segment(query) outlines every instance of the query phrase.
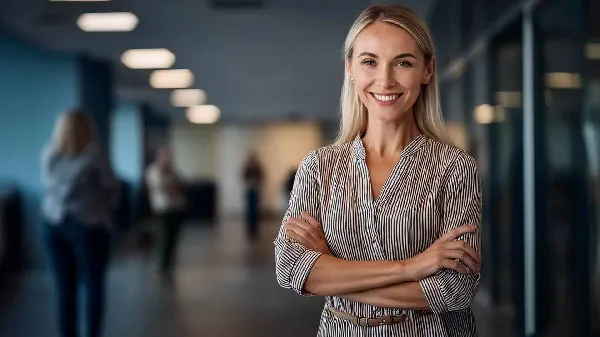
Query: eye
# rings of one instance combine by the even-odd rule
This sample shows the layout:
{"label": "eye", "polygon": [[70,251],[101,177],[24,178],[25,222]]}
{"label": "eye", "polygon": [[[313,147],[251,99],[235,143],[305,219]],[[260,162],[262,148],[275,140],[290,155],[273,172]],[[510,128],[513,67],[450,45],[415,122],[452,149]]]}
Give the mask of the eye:
{"label": "eye", "polygon": [[400,61],[395,65],[402,67],[409,68],[407,67],[412,67],[412,64],[410,62],[406,61]]}
{"label": "eye", "polygon": [[361,64],[368,66],[374,66],[376,64],[374,60],[368,59],[366,59],[362,61]]}

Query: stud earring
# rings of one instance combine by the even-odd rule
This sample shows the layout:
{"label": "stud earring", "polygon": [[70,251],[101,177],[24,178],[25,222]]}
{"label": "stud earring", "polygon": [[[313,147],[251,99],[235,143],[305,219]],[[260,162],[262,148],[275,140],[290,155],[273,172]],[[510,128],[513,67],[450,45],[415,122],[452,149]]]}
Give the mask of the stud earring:
{"label": "stud earring", "polygon": [[349,80],[354,81],[354,78],[352,77],[349,78],[351,79]]}

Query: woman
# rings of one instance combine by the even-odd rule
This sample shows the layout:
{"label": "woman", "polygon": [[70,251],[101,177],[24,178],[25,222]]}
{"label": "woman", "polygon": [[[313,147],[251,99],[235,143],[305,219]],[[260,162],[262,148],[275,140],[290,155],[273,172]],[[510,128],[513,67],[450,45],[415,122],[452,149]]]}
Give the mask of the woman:
{"label": "woman", "polygon": [[78,289],[80,279],[84,283],[86,294],[86,325],[88,337],[98,337],[101,333],[104,309],[104,300],[105,274],[109,257],[109,229],[112,213],[118,203],[119,185],[111,169],[108,159],[97,142],[91,121],[83,112],[75,110],[59,115],[51,142],[44,150],[42,161],[42,171],[45,194],[43,202],[43,215],[47,224],[47,243],[58,292],[59,326],[62,337],[79,336],[77,306],[79,302]]}
{"label": "woman", "polygon": [[480,259],[479,255],[481,203],[480,183],[474,159],[458,149],[445,143],[442,118],[439,108],[433,44],[428,29],[415,13],[403,7],[372,5],[362,13],[351,28],[345,43],[345,76],[341,101],[342,123],[337,143],[312,152],[303,161],[298,170],[289,208],[275,243],[277,278],[280,285],[304,295],[326,296],[326,301],[317,336],[476,336],[477,332],[470,306],[479,282]]}
{"label": "woman", "polygon": [[162,146],[157,152],[155,162],[151,164],[147,170],[146,176],[146,180],[150,194],[150,198],[153,211],[158,218],[158,230],[159,234],[158,255],[158,269],[165,276],[169,276],[172,271],[172,265],[174,260],[181,224],[183,220],[183,213],[185,205],[185,200],[182,182],[174,168],[171,152],[168,148]]}

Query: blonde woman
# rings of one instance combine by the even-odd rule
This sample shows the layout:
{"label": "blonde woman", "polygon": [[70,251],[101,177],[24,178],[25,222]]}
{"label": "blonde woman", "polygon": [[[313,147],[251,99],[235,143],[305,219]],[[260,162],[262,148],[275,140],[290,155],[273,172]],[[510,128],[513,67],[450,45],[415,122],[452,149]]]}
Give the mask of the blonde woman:
{"label": "blonde woman", "polygon": [[474,159],[446,142],[439,104],[433,43],[428,29],[415,13],[404,7],[372,5],[362,12],[348,33],[344,49],[345,75],[341,99],[341,126],[337,143],[309,153],[299,168],[294,184],[290,205],[275,243],[277,279],[280,285],[303,295],[325,296],[325,303],[317,336],[476,336],[477,332],[470,304],[476,292],[480,275],[480,237],[481,197],[479,177]]}
{"label": "blonde woman", "polygon": [[104,287],[105,273],[109,256],[109,227],[112,213],[118,201],[118,183],[112,171],[107,157],[97,142],[91,121],[82,111],[70,111],[59,116],[52,139],[44,150],[42,158],[42,171],[45,194],[43,202],[43,215],[46,223],[47,234],[46,238],[58,292],[58,306],[60,337],[78,337],[78,291],[79,281],[83,282],[86,293],[86,337],[100,337],[104,307]]}

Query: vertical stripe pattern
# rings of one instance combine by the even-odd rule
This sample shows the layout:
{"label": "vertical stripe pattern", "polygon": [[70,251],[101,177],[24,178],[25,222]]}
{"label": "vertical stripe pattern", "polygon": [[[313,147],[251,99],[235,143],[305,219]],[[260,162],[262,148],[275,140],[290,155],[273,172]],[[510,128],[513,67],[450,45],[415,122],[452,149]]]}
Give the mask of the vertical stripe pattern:
{"label": "vertical stripe pattern", "polygon": [[[330,145],[312,152],[303,160],[298,170],[284,222],[290,217],[299,217],[301,211],[307,211],[322,224],[330,250],[336,257],[356,261],[408,259],[424,251],[442,235],[452,229],[465,224],[481,225],[481,185],[475,160],[459,149],[420,135],[405,148],[377,198],[373,200],[364,147],[360,138],[342,145]],[[402,309],[381,308],[332,296],[325,298],[325,305],[355,316],[367,317],[407,314],[410,319],[403,323],[372,327],[361,327],[336,317],[324,308],[317,336],[418,336],[463,337],[478,336],[470,304],[477,290],[480,274],[460,274],[451,270],[444,269],[419,282],[432,310],[428,313]],[[321,254],[288,239],[282,226],[275,242],[276,272],[278,284],[305,296],[303,287],[313,265]],[[480,246],[480,230],[460,237],[479,252]]]}

